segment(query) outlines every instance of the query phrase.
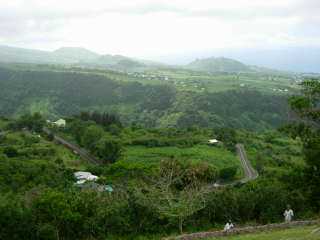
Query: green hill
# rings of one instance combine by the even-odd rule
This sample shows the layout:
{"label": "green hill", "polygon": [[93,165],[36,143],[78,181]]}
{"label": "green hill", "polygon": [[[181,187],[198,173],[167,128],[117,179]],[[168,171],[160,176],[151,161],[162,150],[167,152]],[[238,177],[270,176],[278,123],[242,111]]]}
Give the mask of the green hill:
{"label": "green hill", "polygon": [[91,61],[99,58],[100,55],[96,53],[91,51],[84,48],[78,47],[63,47],[54,51],[53,54],[54,55],[58,58],[64,59],[68,59],[70,62],[87,61]]}
{"label": "green hill", "polygon": [[115,72],[88,72],[78,72],[74,69],[68,70],[56,67],[39,70],[20,70],[17,66],[14,70],[0,67],[0,86],[3,90],[0,97],[0,114],[10,116],[30,112],[40,112],[48,116],[74,115],[84,110],[94,110],[114,112],[120,115],[122,121],[152,127],[165,127],[176,126],[184,128],[195,126],[208,127],[216,127],[229,126],[247,129],[261,129],[280,126],[286,119],[287,105],[285,96],[279,96],[246,89],[220,92],[199,92],[180,89],[171,84],[143,84],[129,79],[129,75]]}
{"label": "green hill", "polygon": [[199,71],[212,72],[248,72],[252,71],[250,67],[238,61],[231,59],[222,57],[216,58],[212,57],[210,58],[202,59],[198,59],[186,65],[186,68],[193,70]]}
{"label": "green hill", "polygon": [[95,66],[108,67],[112,69],[119,70],[135,70],[135,68],[147,67],[147,64],[142,63],[142,61],[131,59],[131,58],[119,55],[101,55],[81,47],[63,47],[56,50],[52,52],[48,51],[35,50],[5,46],[0,46],[0,62],[5,63],[22,63],[45,64],[76,64],[80,66]]}
{"label": "green hill", "polygon": [[56,57],[49,52],[45,51],[28,49],[20,48],[5,46],[0,46],[0,62],[4,62],[11,63],[9,62],[26,63],[55,63],[62,62],[65,60]]}

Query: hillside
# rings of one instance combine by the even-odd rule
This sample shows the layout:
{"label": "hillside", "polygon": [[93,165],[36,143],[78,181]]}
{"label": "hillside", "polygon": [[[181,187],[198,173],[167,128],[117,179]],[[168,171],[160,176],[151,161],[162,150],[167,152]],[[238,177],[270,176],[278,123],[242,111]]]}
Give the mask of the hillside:
{"label": "hillside", "polygon": [[45,64],[77,64],[80,66],[93,66],[108,67],[112,69],[121,70],[135,70],[136,68],[147,67],[147,65],[143,63],[138,60],[134,60],[128,57],[123,56],[119,55],[101,55],[81,47],[63,47],[56,50],[52,52],[48,51],[44,51],[29,49],[20,48],[5,46],[0,46],[0,62],[5,63],[22,63]]}
{"label": "hillside", "polygon": [[[239,224],[254,220],[260,224],[279,221],[283,218],[281,213],[289,198],[294,204],[296,217],[301,218],[305,211],[311,209],[308,200],[300,197],[303,193],[298,184],[293,191],[286,177],[303,165],[300,141],[291,139],[279,132],[266,132],[261,134],[223,129],[206,129],[196,128],[183,130],[174,128],[166,129],[152,129],[122,125],[112,115],[84,114],[67,119],[66,128],[57,128],[49,124],[38,114],[24,116],[17,119],[0,119],[0,171],[2,178],[0,185],[0,211],[6,218],[0,220],[0,239],[8,239],[14,233],[18,240],[23,236],[27,239],[53,239],[57,233],[67,239],[108,238],[111,234],[119,239],[138,239],[143,236],[147,239],[155,239],[150,234],[168,235],[176,234],[179,226],[189,232],[210,227],[221,228],[227,216],[232,216]],[[234,142],[243,142],[248,150],[248,158],[259,171],[260,177],[252,182],[234,187],[208,190],[217,179],[229,181],[242,175],[236,154],[233,150]],[[53,137],[41,131],[43,126],[50,128],[54,133],[82,147],[101,160],[101,164],[97,165],[83,160],[76,153],[53,141]],[[80,170],[89,171],[100,178],[95,182],[77,183],[73,173]],[[215,146],[207,146],[207,139],[214,137],[222,140],[222,144]],[[112,192],[99,188],[102,186],[112,186]],[[257,155],[257,151],[268,155],[268,159]],[[88,229],[88,222],[96,223]]]}
{"label": "hillside", "polygon": [[212,72],[248,72],[252,71],[250,67],[238,61],[232,59],[221,57],[216,58],[212,57],[210,58],[202,59],[198,59],[186,65],[186,68],[193,70],[199,71]]}
{"label": "hillside", "polygon": [[69,116],[85,110],[91,110],[109,111],[119,114],[122,120],[127,123],[134,123],[150,127],[163,127],[176,126],[186,128],[194,125],[203,127],[228,126],[250,129],[261,129],[280,126],[286,119],[287,105],[285,96],[259,92],[253,89],[247,89],[227,90],[219,93],[198,91],[192,91],[181,89],[172,84],[157,84],[150,81],[145,81],[149,84],[143,84],[135,81],[129,80],[128,75],[112,72],[86,72],[66,71],[62,68],[48,68],[40,70],[20,70],[17,66],[14,70],[0,67],[0,88],[4,90],[0,97],[0,114],[10,116],[17,115],[27,112],[40,112],[48,117],[63,116]]}
{"label": "hillside", "polygon": [[11,63],[9,62],[26,63],[53,63],[64,62],[64,59],[58,58],[57,58],[52,54],[50,52],[37,50],[20,48],[4,46],[0,46],[0,61],[2,62],[6,62]]}
{"label": "hillside", "polygon": [[84,48],[76,47],[63,47],[54,51],[53,54],[55,56],[58,58],[64,59],[68,59],[71,62],[80,62],[84,61],[85,62],[94,60],[98,59],[100,55]]}

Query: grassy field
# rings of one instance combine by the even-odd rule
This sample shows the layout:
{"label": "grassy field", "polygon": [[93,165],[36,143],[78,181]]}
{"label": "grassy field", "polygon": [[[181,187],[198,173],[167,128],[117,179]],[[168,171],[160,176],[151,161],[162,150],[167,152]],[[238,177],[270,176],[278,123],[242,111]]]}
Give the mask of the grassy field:
{"label": "grassy field", "polygon": [[[270,232],[265,232],[261,233],[244,235],[238,236],[226,237],[220,238],[218,239],[232,240],[319,240],[320,238],[320,231],[319,226],[310,226],[308,227],[300,227],[284,230],[278,230]],[[217,239],[218,238],[210,238],[209,240]]]}
{"label": "grassy field", "polygon": [[144,166],[149,165],[149,167],[154,167],[159,166],[160,161],[165,159],[174,158],[185,161],[190,161],[191,163],[206,162],[211,165],[219,169],[227,167],[236,166],[240,168],[240,163],[238,157],[234,154],[227,150],[223,148],[207,146],[208,145],[197,145],[188,148],[170,147],[154,147],[150,148],[142,146],[130,146],[126,148],[123,154],[123,158],[116,164],[129,164],[127,165],[135,164],[139,165],[140,164]]}
{"label": "grassy field", "polygon": [[[299,88],[298,84],[293,80],[292,76],[284,74],[250,73],[232,74],[234,73],[219,73],[211,74],[203,72],[199,72],[183,69],[167,69],[159,69],[146,72],[146,79],[137,78],[136,80],[145,83],[149,83],[156,82],[157,84],[162,83],[172,83],[180,90],[196,91],[200,92],[204,91],[215,92],[220,92],[229,90],[244,89],[250,89],[275,94],[291,94]],[[161,81],[153,79],[148,80],[148,76],[168,76],[168,81]]]}

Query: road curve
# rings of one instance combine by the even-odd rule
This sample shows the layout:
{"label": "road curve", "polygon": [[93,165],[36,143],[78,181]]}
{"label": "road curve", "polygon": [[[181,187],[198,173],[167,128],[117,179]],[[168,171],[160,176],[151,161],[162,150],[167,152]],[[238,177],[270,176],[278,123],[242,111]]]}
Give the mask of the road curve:
{"label": "road curve", "polygon": [[243,145],[238,143],[235,147],[236,147],[237,153],[238,154],[241,165],[242,168],[244,173],[244,177],[242,179],[233,181],[228,183],[215,183],[211,184],[208,186],[210,189],[215,188],[231,186],[234,186],[240,183],[246,183],[255,179],[259,176],[257,171],[253,168],[250,162],[247,157],[246,152]]}
{"label": "road curve", "polygon": [[43,128],[43,132],[44,132],[47,134],[53,134],[54,140],[55,141],[60,144],[71,150],[75,153],[79,155],[82,159],[86,161],[96,165],[100,165],[101,163],[98,159],[93,156],[84,149],[79,147],[79,146],[68,141],[63,138],[58,136],[53,133],[47,128]]}

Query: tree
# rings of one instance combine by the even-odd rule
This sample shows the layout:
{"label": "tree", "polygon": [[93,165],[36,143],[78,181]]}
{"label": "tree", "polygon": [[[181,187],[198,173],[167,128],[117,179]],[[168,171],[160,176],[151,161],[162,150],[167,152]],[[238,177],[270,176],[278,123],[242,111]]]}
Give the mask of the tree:
{"label": "tree", "polygon": [[220,141],[222,141],[227,148],[231,151],[235,151],[235,145],[237,142],[237,132],[234,130],[236,129],[226,128],[217,128],[219,129],[215,129],[214,132],[216,134],[216,138]]}
{"label": "tree", "polygon": [[231,167],[224,168],[220,170],[220,178],[222,178],[224,180],[230,180],[234,179],[235,176],[237,172],[237,167],[233,166]]}
{"label": "tree", "polygon": [[294,137],[299,136],[303,142],[304,153],[307,166],[305,170],[306,179],[305,180],[308,184],[305,186],[309,186],[311,193],[311,201],[318,207],[320,207],[320,188],[319,190],[320,182],[320,83],[319,79],[311,79],[303,82],[302,81],[301,88],[302,86],[301,95],[291,97],[289,101],[294,114],[293,118],[294,122],[286,128]]}
{"label": "tree", "polygon": [[38,132],[42,132],[42,129],[45,124],[45,121],[43,117],[39,113],[35,113],[33,114],[27,114],[23,115],[11,124],[10,123],[10,128],[15,129],[19,129],[26,128],[30,131]]}
{"label": "tree", "polygon": [[151,183],[146,186],[137,188],[136,191],[139,199],[142,204],[151,209],[158,214],[159,220],[165,220],[174,225],[178,224],[178,228],[181,234],[183,231],[183,223],[190,217],[206,207],[206,202],[205,197],[207,192],[205,188],[200,188],[197,180],[186,185],[178,186],[185,181],[185,177],[187,177],[189,170],[180,165],[178,161],[171,159],[171,161],[164,161],[160,167],[160,177],[153,179],[152,183]]}
{"label": "tree", "polygon": [[195,186],[191,186],[180,191],[174,191],[160,180],[161,184],[152,185],[150,186],[142,192],[140,187],[137,191],[139,191],[140,201],[146,206],[151,207],[158,215],[161,220],[166,219],[169,223],[178,225],[179,232],[182,233],[183,231],[183,225],[187,218],[195,214],[206,207],[205,195],[206,191]]}
{"label": "tree", "polygon": [[103,160],[104,163],[113,163],[120,158],[122,151],[122,143],[117,139],[110,135],[106,134],[101,138],[97,144],[96,149],[96,154],[99,158]]}
{"label": "tree", "polygon": [[86,147],[88,149],[93,152],[96,150],[96,145],[103,135],[104,131],[102,128],[96,125],[91,125],[85,129],[82,137],[81,140],[82,145]]}
{"label": "tree", "polygon": [[3,151],[3,152],[7,157],[12,158],[18,156],[18,152],[16,148],[12,146],[10,146],[6,147]]}

